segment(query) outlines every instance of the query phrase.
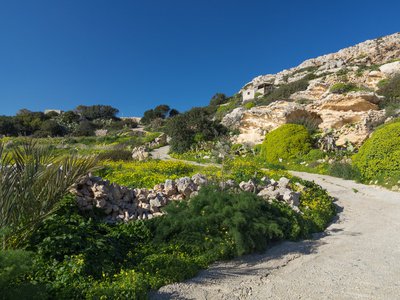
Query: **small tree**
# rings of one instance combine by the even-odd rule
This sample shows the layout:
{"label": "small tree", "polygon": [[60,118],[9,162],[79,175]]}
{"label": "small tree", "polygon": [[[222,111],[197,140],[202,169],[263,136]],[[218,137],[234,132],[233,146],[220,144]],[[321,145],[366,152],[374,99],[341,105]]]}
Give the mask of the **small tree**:
{"label": "small tree", "polygon": [[27,231],[33,230],[38,223],[57,209],[61,199],[68,191],[71,186],[95,168],[96,162],[96,158],[80,158],[72,156],[68,156],[60,158],[47,148],[39,147],[32,143],[28,143],[14,149],[10,153],[6,153],[2,144],[0,142],[0,228],[4,230],[5,236],[3,240],[3,247],[14,246],[20,242],[22,237],[21,234]]}
{"label": "small tree", "polygon": [[216,93],[211,99],[209,105],[212,106],[216,106],[227,103],[229,99],[225,94],[221,93]]}
{"label": "small tree", "polygon": [[95,127],[91,122],[87,121],[81,121],[74,131],[74,135],[77,136],[92,136],[94,135]]}
{"label": "small tree", "polygon": [[204,108],[194,108],[183,114],[178,115],[173,118],[169,119],[166,125],[166,132],[171,138],[170,144],[173,152],[182,153],[190,149],[191,146],[197,142],[202,141],[207,141],[212,140],[218,136],[226,134],[227,131],[225,127],[211,119],[209,112]]}
{"label": "small tree", "polygon": [[86,106],[80,105],[75,109],[77,113],[88,120],[105,119],[112,119],[116,118],[116,114],[120,111],[119,110],[111,106],[107,105],[100,105]]}
{"label": "small tree", "polygon": [[44,122],[43,122],[41,126],[39,131],[36,133],[40,136],[49,136],[53,137],[60,136],[64,136],[67,132],[66,128],[61,125],[54,120],[48,120]]}

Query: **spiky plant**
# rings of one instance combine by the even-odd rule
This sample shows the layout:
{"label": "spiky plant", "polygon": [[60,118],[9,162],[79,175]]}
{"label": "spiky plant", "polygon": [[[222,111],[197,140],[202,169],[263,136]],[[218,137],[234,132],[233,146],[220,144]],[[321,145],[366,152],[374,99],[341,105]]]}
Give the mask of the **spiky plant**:
{"label": "spiky plant", "polygon": [[94,170],[96,166],[96,157],[80,157],[76,156],[58,157],[50,149],[39,146],[32,142],[27,143],[8,152],[5,150],[4,145],[0,143],[0,226],[3,236],[3,248],[17,245],[22,240],[24,234],[34,229],[38,223],[57,209],[60,202],[72,185],[81,179],[90,172]]}

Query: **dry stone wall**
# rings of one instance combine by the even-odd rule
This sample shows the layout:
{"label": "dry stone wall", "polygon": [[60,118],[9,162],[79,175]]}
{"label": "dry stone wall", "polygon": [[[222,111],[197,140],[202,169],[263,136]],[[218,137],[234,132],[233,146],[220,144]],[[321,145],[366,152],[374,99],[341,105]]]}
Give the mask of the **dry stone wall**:
{"label": "dry stone wall", "polygon": [[[163,183],[155,185],[153,189],[139,188],[129,188],[112,183],[99,177],[89,175],[71,189],[71,191],[76,197],[76,203],[81,211],[89,211],[97,209],[103,212],[105,216],[104,221],[109,223],[113,223],[121,221],[127,222],[131,220],[151,219],[151,218],[163,215],[162,208],[172,201],[178,201],[187,200],[197,195],[201,187],[209,183],[208,179],[202,174],[197,174],[191,177],[183,177],[176,180],[167,180]],[[269,201],[283,201],[292,207],[295,211],[299,212],[300,193],[293,191],[289,185],[289,179],[283,177],[278,181],[264,177],[258,185],[254,181],[242,182],[238,184],[232,180],[220,183],[222,188],[230,189],[255,193]]]}

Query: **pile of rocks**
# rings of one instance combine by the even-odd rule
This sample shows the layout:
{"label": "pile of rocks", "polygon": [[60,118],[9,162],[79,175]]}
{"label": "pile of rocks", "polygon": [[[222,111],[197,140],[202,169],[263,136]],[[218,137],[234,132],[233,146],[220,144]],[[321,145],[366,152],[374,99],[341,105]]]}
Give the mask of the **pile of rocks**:
{"label": "pile of rocks", "polygon": [[[247,182],[241,182],[239,185],[240,189],[244,191],[249,192],[257,193],[257,195],[269,201],[277,200],[282,201],[288,204],[291,208],[297,212],[300,212],[299,208],[300,202],[300,193],[292,190],[289,185],[290,180],[288,178],[282,177],[277,181],[265,177],[261,179],[261,184],[257,185],[254,181],[250,180]],[[304,187],[299,185],[299,190],[304,189]]]}
{"label": "pile of rocks", "polygon": [[149,219],[155,216],[163,215],[159,209],[171,201],[187,199],[196,195],[201,186],[207,184],[207,179],[202,174],[197,174],[191,177],[184,177],[177,180],[166,180],[165,183],[157,184],[153,189],[137,188],[132,189],[112,183],[99,177],[88,176],[79,183],[74,186],[71,191],[77,198],[77,204],[80,209],[84,211],[92,210],[96,208],[104,212],[106,216],[104,221],[112,223],[121,220],[126,221],[140,219]]}
{"label": "pile of rocks", "polygon": [[[196,195],[202,186],[208,184],[208,179],[203,175],[197,174],[191,177],[185,177],[175,180],[166,180],[164,183],[155,185],[153,189],[139,188],[129,188],[112,183],[99,177],[95,177],[90,175],[74,186],[71,191],[76,197],[77,204],[80,210],[85,211],[89,211],[95,209],[101,210],[105,215],[104,221],[111,223],[122,221],[127,222],[131,220],[150,219],[154,217],[163,215],[162,208],[171,201],[178,201],[188,199]],[[242,182],[238,184],[232,180],[221,183],[224,188],[240,190],[255,193],[267,200],[272,201],[273,199],[285,202],[298,212],[300,193],[295,192],[289,188],[289,179],[283,177],[278,181],[267,178],[262,179],[261,184],[257,184],[251,180],[247,182]]]}

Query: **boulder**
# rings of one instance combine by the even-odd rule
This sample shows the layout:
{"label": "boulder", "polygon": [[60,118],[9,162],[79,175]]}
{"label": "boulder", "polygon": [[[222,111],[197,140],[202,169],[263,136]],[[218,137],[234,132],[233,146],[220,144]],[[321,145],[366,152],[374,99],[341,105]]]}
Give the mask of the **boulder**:
{"label": "boulder", "polygon": [[185,198],[189,198],[192,192],[197,191],[197,187],[189,177],[184,177],[177,180],[177,188],[178,192],[185,196]]}
{"label": "boulder", "polygon": [[165,182],[164,187],[164,192],[168,197],[173,195],[177,193],[177,188],[176,184],[174,180],[167,179]]}
{"label": "boulder", "polygon": [[198,174],[193,175],[192,178],[191,178],[195,185],[196,184],[198,186],[202,186],[207,184],[208,182],[207,177],[203,175],[198,173]]}
{"label": "boulder", "polygon": [[287,188],[289,184],[290,181],[291,180],[285,177],[281,177],[278,182],[278,186],[281,188]]}
{"label": "boulder", "polygon": [[150,154],[147,149],[147,147],[143,146],[138,146],[140,147],[135,147],[132,151],[132,157],[134,160],[138,160],[141,161],[145,160],[149,158]]}
{"label": "boulder", "polygon": [[389,77],[391,77],[397,74],[400,74],[400,61],[396,61],[394,62],[388,63],[381,66],[379,68],[380,71]]}
{"label": "boulder", "polygon": [[254,181],[250,180],[247,182],[242,181],[239,185],[240,189],[246,192],[250,192],[255,193],[257,192],[257,187]]}

